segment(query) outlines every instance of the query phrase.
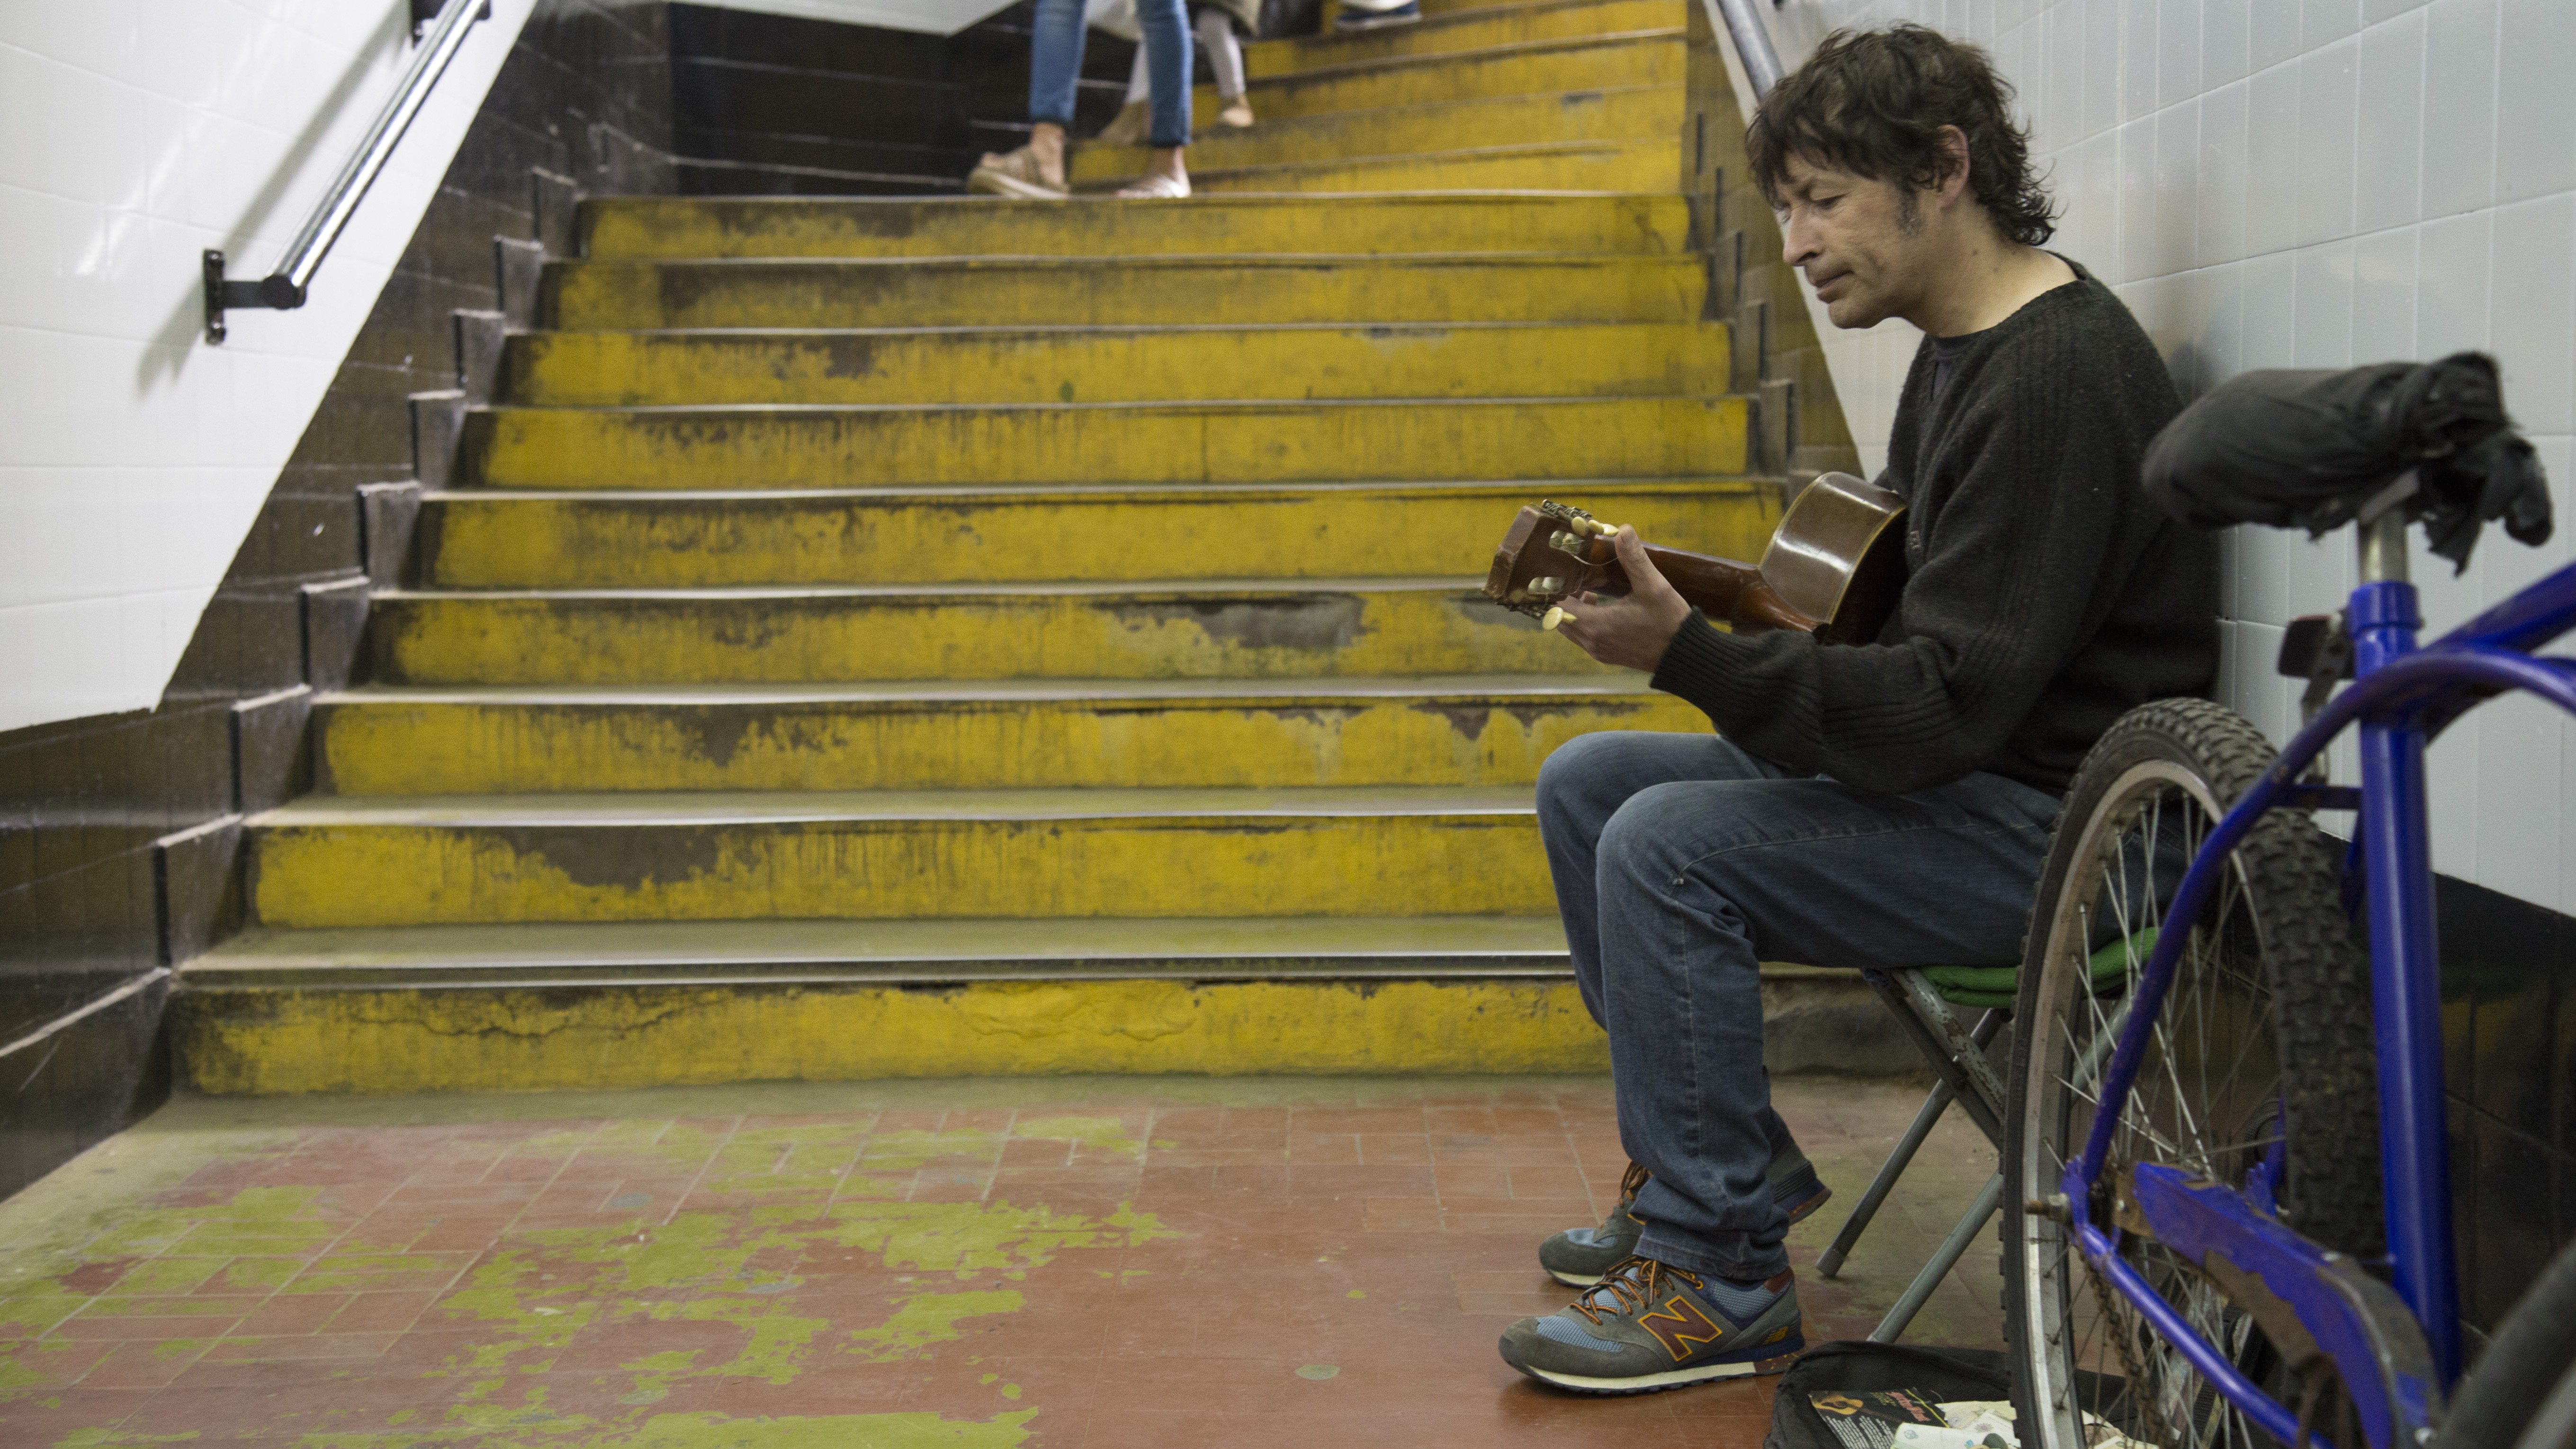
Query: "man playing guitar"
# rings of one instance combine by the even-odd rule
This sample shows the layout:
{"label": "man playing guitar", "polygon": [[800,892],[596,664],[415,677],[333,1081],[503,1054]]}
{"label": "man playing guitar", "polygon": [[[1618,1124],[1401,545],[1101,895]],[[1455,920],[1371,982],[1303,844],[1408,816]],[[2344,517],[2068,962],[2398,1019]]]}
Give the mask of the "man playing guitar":
{"label": "man playing guitar", "polygon": [[1562,1282],[1594,1284],[1572,1308],[1507,1330],[1502,1355],[1531,1378],[1584,1393],[1634,1393],[1783,1367],[1805,1344],[1783,1236],[1826,1195],[1768,1100],[1757,962],[1767,959],[1859,968],[2015,960],[2060,796],[2092,741],[2133,704],[2211,690],[2218,660],[2215,538],[2169,523],[2139,488],[2143,451],[2180,404],[2162,359],[2120,300],[2081,267],[2040,247],[2054,228],[2004,85],[1982,52],[1916,26],[1834,35],[1763,100],[1746,139],[1757,180],[1781,214],[1785,251],[1842,329],[1902,318],[1925,334],[1903,388],[1880,483],[1905,501],[1902,593],[1875,642],[1827,643],[1795,628],[1736,634],[1715,627],[1660,576],[1632,529],[1614,539],[1630,593],[1569,599],[1560,631],[1597,660],[1638,669],[1710,715],[1716,736],[1613,732],[1577,738],[1546,761],[1537,787],[1540,820],[1583,999],[1610,1039],[1628,1190],[1606,1223],[1550,1238],[1541,1263]]}

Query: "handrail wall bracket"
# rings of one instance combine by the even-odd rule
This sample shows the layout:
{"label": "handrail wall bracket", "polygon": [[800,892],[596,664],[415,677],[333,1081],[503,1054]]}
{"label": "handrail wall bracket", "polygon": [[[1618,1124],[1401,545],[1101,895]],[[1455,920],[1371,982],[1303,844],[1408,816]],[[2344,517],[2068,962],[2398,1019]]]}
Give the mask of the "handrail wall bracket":
{"label": "handrail wall bracket", "polygon": [[[202,253],[206,341],[220,344],[227,338],[226,311],[236,308],[297,309],[307,300],[312,279],[441,76],[460,49],[472,24],[491,16],[491,0],[443,0],[395,94],[287,248],[273,273],[256,281],[225,278],[226,254],[215,248]],[[413,0],[416,15],[423,0]]]}

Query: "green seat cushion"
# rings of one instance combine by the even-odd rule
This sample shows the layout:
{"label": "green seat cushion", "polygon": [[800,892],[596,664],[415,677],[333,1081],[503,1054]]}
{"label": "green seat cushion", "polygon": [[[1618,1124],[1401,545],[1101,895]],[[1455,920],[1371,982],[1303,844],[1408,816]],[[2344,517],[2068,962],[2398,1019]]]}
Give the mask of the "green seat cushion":
{"label": "green seat cushion", "polygon": [[[2008,1008],[2017,1000],[2018,965],[2008,964],[1981,966],[1945,965],[1921,968],[1924,975],[1944,1001],[1956,1006],[1978,1009]],[[2096,994],[2106,993],[2124,983],[2132,949],[2141,958],[2153,952],[2159,928],[2147,927],[2125,940],[2114,940],[2093,953],[2090,960],[2091,987]]]}

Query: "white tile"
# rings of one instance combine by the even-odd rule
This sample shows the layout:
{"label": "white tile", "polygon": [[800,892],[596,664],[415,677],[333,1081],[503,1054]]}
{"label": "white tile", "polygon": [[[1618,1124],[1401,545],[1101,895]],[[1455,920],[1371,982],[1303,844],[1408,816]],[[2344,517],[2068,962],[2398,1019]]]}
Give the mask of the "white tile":
{"label": "white tile", "polygon": [[2158,225],[2156,153],[2157,123],[2151,118],[2124,123],[2117,134],[2118,204],[2117,278],[2124,281],[2155,275],[2160,269],[2154,264]]}
{"label": "white tile", "polygon": [[2175,106],[2198,95],[2203,87],[2200,75],[2202,55],[2201,26],[2203,0],[2160,0],[2158,22],[2157,103],[2159,107]]}
{"label": "white tile", "polygon": [[[2249,11],[2255,0],[2204,0],[2201,25],[2202,59],[2200,71],[2202,85],[2213,88],[2247,75],[2250,22]],[[2261,0],[2267,5],[2274,0]]]}
{"label": "white tile", "polygon": [[2242,294],[2241,369],[2245,371],[2293,366],[2296,343],[2294,327],[2294,259],[2291,253],[2277,252],[2256,257],[2240,265]]}
{"label": "white tile", "polygon": [[2313,50],[2353,34],[2360,26],[2360,0],[2301,0],[2301,43],[2304,50]]}
{"label": "white tile", "polygon": [[2258,72],[2291,59],[2301,51],[2301,7],[2297,0],[2251,0],[2249,14],[2249,71]]}
{"label": "white tile", "polygon": [[219,94],[222,68],[236,34],[258,22],[236,7],[197,0],[134,0],[138,17],[137,42],[125,64],[111,74],[130,84],[180,105],[211,106]]}
{"label": "white tile", "polygon": [[2119,132],[2107,130],[2092,137],[2083,146],[2078,170],[2082,195],[2081,230],[2076,258],[2105,280],[2121,280],[2118,265],[2119,235]]}
{"label": "white tile", "polygon": [[2412,221],[2420,215],[2424,22],[2421,14],[2407,13],[2391,23],[2373,27],[2359,41],[2354,227],[2365,232]]}
{"label": "white tile", "polygon": [[2087,66],[2085,48],[2084,0],[2062,0],[2042,13],[2041,21],[2046,37],[2046,121],[2043,131],[2052,150],[2080,142],[2085,135]]}
{"label": "white tile", "polygon": [[2300,67],[2291,64],[2260,72],[2249,82],[2247,168],[2244,251],[2251,256],[2283,250],[2297,244],[2301,188]]}
{"label": "white tile", "polygon": [[2496,188],[2499,200],[2508,201],[2576,189],[2576,84],[2571,84],[2570,65],[2576,62],[2576,4],[2566,0],[2504,0],[2500,18],[2497,118]]}
{"label": "white tile", "polygon": [[[2222,651],[2234,649],[2234,622],[2240,616],[2238,571],[2240,542],[2243,529],[2229,528],[2219,532],[2219,576],[2220,580],[2218,610],[2222,623]],[[2231,677],[2223,663],[2220,675],[2222,681]]]}
{"label": "white tile", "polygon": [[2199,103],[2199,158],[2196,183],[2195,262],[2203,267],[2236,260],[2246,255],[2248,87],[2236,81],[2202,97]]}
{"label": "white tile", "polygon": [[2437,0],[2427,9],[2422,212],[2427,218],[2454,214],[2490,204],[2494,194],[2497,14],[2494,0]]}
{"label": "white tile", "polygon": [[2200,327],[2196,343],[2198,357],[2196,383],[2203,392],[2244,370],[2243,263],[2232,263],[2196,272]]}
{"label": "white tile", "polygon": [[2415,334],[2417,306],[2417,232],[2410,226],[2361,237],[2354,245],[2353,316],[2350,351],[2354,365],[2384,361],[2416,359]]}
{"label": "white tile", "polygon": [[2355,72],[2357,45],[2343,40],[2307,54],[2300,60],[2300,123],[2298,204],[2300,243],[2306,245],[2346,236],[2351,233],[2355,188]]}
{"label": "white tile", "polygon": [[2084,52],[2084,134],[2089,138],[2119,123],[2122,114],[2121,29],[2121,0],[2084,0],[2085,47]]}
{"label": "white tile", "polygon": [[2421,8],[2428,0],[2363,0],[2362,17],[2364,25],[2372,25]]}
{"label": "white tile", "polygon": [[2163,0],[2120,0],[2120,67],[2121,119],[2130,121],[2152,114],[2157,105],[2158,13]]}
{"label": "white tile", "polygon": [[0,6],[0,47],[12,47],[99,75],[116,76],[129,61],[141,27],[135,0],[25,0]]}
{"label": "white tile", "polygon": [[2528,433],[2566,433],[2576,429],[2576,191],[2497,209],[2494,214],[2493,271],[2489,342],[2502,367],[2508,409]]}
{"label": "white tile", "polygon": [[2154,211],[2149,256],[2150,274],[2161,276],[2186,271],[2194,265],[2200,191],[2199,178],[2199,103],[2195,101],[2167,109],[2154,117],[2155,138]]}
{"label": "white tile", "polygon": [[2429,831],[2433,869],[2442,873],[2476,881],[2480,865],[2478,808],[2480,764],[2479,735],[2473,727],[2448,731],[2428,747],[2426,775],[2430,810]]}
{"label": "white tile", "polygon": [[2351,330],[2354,306],[2354,244],[2349,239],[2303,249],[2296,253],[2294,274],[2296,343],[2293,352],[2294,366],[2315,368],[2342,368],[2352,365]]}
{"label": "white tile", "polygon": [[2485,348],[2488,338],[2490,269],[2492,265],[2492,217],[2485,212],[2422,223],[2419,229],[2417,348],[2419,357],[2430,359],[2462,350]]}
{"label": "white tile", "polygon": [[2271,528],[2244,528],[2238,541],[2239,579],[2237,617],[2244,621],[2279,627],[2291,614],[2286,557],[2283,551],[2288,535]]}

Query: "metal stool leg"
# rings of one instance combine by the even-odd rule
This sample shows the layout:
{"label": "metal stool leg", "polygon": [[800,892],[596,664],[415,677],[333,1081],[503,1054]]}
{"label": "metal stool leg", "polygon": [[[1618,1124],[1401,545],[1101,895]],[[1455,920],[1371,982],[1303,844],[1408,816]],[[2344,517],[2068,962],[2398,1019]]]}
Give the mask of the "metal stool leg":
{"label": "metal stool leg", "polygon": [[1836,1274],[1896,1182],[1955,1097],[1953,1090],[1945,1080],[1935,1085],[1897,1145],[1883,1164],[1827,1250],[1820,1256],[1817,1267],[1821,1276],[1831,1280]]}
{"label": "metal stool leg", "polygon": [[[1903,1020],[1916,1029],[1913,1033],[1943,1077],[1925,1103],[1817,1265],[1821,1276],[1829,1279],[1834,1277],[1937,1121],[1956,1098],[1962,1070],[1950,1057],[1934,1054],[1932,1033],[1920,1027],[1920,1019],[1900,992],[1882,987]],[[2006,1017],[2001,1011],[1988,1011],[1967,1036],[1979,1053],[1996,1037]]]}
{"label": "metal stool leg", "polygon": [[1927,1262],[1891,1310],[1869,1336],[1869,1342],[1892,1343],[1902,1334],[1930,1296],[1995,1214],[2000,1205],[2004,1182],[2001,1172],[1992,1176],[1969,1210]]}

